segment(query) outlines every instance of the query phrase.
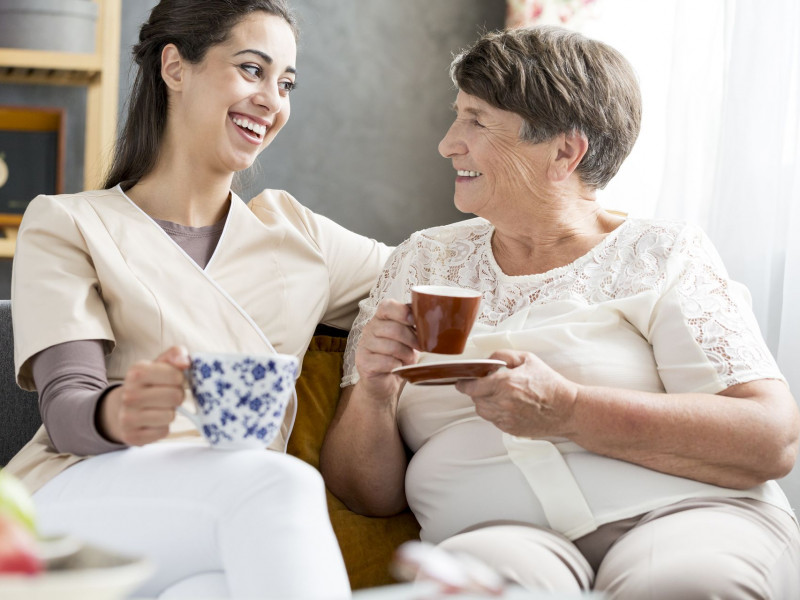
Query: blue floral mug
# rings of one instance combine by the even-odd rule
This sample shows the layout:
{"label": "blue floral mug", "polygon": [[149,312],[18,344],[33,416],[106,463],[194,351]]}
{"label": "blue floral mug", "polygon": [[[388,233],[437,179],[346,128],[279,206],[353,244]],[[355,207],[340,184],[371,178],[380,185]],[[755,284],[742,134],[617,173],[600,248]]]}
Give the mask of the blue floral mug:
{"label": "blue floral mug", "polygon": [[196,405],[196,413],[180,406],[179,411],[190,419],[214,449],[237,449],[266,448],[279,433],[289,401],[293,397],[299,362],[297,356],[280,354],[268,355],[234,354],[205,352],[191,354],[191,364],[186,374]]}

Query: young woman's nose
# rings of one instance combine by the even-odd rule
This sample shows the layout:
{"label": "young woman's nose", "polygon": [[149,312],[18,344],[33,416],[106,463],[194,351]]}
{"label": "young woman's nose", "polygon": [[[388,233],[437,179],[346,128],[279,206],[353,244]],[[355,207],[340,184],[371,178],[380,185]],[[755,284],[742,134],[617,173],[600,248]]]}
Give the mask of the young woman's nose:
{"label": "young woman's nose", "polygon": [[261,106],[265,107],[271,115],[280,112],[282,105],[282,98],[277,83],[265,81],[260,87],[254,98],[254,101]]}

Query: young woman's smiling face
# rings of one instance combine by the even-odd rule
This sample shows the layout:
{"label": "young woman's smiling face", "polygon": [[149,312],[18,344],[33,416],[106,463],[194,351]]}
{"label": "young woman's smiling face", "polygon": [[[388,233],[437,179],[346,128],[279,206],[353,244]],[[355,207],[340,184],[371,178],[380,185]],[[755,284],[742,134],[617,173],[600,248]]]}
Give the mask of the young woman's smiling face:
{"label": "young woman's smiling face", "polygon": [[170,114],[176,125],[175,135],[189,143],[189,151],[198,166],[230,172],[242,170],[250,166],[261,151],[269,145],[290,117],[290,93],[295,84],[296,44],[294,32],[282,18],[262,12],[257,12],[245,18],[232,28],[227,41],[209,49],[201,63],[194,65],[185,64],[179,93],[170,97]]}

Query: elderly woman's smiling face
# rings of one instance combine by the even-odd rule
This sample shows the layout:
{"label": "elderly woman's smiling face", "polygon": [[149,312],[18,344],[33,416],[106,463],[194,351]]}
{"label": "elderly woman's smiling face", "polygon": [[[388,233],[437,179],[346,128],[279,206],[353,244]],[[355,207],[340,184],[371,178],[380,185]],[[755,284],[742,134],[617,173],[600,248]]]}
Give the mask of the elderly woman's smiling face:
{"label": "elderly woman's smiling face", "polygon": [[519,134],[523,121],[519,115],[493,107],[483,100],[460,91],[454,105],[457,115],[454,122],[438,146],[441,156],[452,159],[453,166],[457,171],[454,202],[461,212],[477,214],[491,220],[496,211],[512,209],[520,202],[530,203],[531,195],[543,194],[546,189],[545,173],[553,155],[553,146],[549,142],[534,144],[520,140]]}

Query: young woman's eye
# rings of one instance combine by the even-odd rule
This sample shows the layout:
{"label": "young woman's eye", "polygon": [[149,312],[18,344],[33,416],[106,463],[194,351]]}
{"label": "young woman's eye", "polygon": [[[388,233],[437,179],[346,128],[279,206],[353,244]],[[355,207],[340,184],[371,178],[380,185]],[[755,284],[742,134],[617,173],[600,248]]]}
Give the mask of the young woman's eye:
{"label": "young woman's eye", "polygon": [[241,69],[253,77],[260,78],[264,70],[259,65],[253,64],[247,63],[249,64],[244,64],[240,65]]}
{"label": "young woman's eye", "polygon": [[297,87],[297,84],[294,82],[289,80],[279,81],[279,87],[282,92],[289,93]]}

